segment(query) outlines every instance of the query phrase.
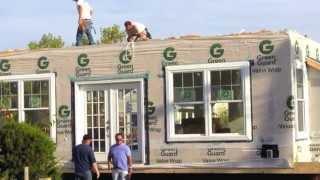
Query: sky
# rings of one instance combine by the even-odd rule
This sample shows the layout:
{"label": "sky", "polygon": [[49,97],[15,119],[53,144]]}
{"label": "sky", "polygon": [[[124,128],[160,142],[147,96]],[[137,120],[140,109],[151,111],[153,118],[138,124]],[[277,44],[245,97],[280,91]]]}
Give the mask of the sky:
{"label": "sky", "polygon": [[[302,34],[306,34],[313,39],[320,42],[319,20],[320,12],[320,0],[219,0],[107,0],[87,0],[94,9],[94,25],[97,31],[94,39],[99,39],[100,28],[110,26],[114,24],[122,25],[125,20],[132,20],[140,22],[146,25],[154,38],[163,38],[188,34],[199,35],[217,35],[235,33],[239,32],[244,29],[249,32],[265,29],[276,31],[287,29],[295,30]],[[51,33],[62,36],[68,46],[75,42],[75,37],[77,26],[77,14],[75,3],[71,0],[2,0],[0,7],[0,51],[10,49],[23,48],[27,48],[27,44],[31,41],[38,41],[44,33]]]}

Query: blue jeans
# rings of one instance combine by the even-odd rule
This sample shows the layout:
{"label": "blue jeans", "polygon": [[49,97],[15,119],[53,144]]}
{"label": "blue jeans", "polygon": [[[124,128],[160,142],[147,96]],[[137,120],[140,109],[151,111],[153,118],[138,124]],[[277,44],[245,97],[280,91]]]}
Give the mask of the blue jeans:
{"label": "blue jeans", "polygon": [[112,179],[115,180],[126,180],[126,178],[128,174],[128,172],[123,170],[117,169],[113,169],[112,172]]}
{"label": "blue jeans", "polygon": [[89,45],[95,44],[94,43],[93,37],[91,31],[93,28],[93,24],[91,20],[84,20],[85,22],[84,29],[80,29],[82,28],[78,27],[76,38],[76,46],[79,46],[82,38],[83,37],[83,33],[86,33],[87,36],[89,41]]}
{"label": "blue jeans", "polygon": [[92,174],[90,170],[88,171],[79,173],[75,173],[75,180],[92,180]]}

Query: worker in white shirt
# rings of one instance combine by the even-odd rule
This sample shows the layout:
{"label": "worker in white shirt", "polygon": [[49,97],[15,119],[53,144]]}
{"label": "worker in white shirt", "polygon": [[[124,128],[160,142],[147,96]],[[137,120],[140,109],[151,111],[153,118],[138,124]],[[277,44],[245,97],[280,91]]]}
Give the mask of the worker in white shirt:
{"label": "worker in white shirt", "polygon": [[127,41],[129,42],[142,40],[143,41],[150,39],[151,39],[151,35],[148,31],[148,30],[145,25],[142,24],[137,22],[130,21],[126,21],[124,24],[126,31],[128,38],[127,36]]}
{"label": "worker in white shirt", "polygon": [[89,41],[89,45],[95,44],[94,43],[93,37],[91,31],[93,28],[92,18],[93,10],[89,3],[84,1],[85,0],[74,0],[76,3],[79,17],[78,22],[78,26],[76,38],[76,46],[79,46],[84,32],[87,36]]}

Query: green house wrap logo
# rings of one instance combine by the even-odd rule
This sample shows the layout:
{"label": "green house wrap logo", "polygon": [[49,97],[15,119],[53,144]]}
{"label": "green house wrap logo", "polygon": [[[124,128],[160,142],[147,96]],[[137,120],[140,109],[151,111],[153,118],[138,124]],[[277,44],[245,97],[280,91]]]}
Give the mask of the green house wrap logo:
{"label": "green house wrap logo", "polygon": [[11,66],[9,62],[10,61],[6,59],[2,59],[1,61],[0,59],[0,71],[4,72],[8,72],[10,70]]}
{"label": "green house wrap logo", "polygon": [[291,110],[295,109],[294,108],[294,96],[290,95],[287,99],[286,103],[288,108]]}
{"label": "green house wrap logo", "polygon": [[320,60],[319,57],[320,59],[319,50],[317,47],[316,52],[316,59],[319,60]]}
{"label": "green house wrap logo", "polygon": [[134,72],[134,68],[133,64],[129,63],[132,61],[133,57],[133,55],[129,52],[131,51],[125,50],[124,50],[120,53],[119,58],[120,63],[117,65],[118,73],[132,73]]}
{"label": "green house wrap logo", "polygon": [[126,50],[125,50],[121,52],[119,56],[119,59],[122,64],[127,64],[131,62],[132,58],[132,56],[130,52]]}
{"label": "green house wrap logo", "polygon": [[169,61],[173,61],[177,56],[177,51],[176,53],[175,48],[171,47],[166,48],[163,52],[163,56],[165,60]]}
{"label": "green house wrap logo", "polygon": [[68,106],[67,105],[63,105],[59,107],[58,113],[61,118],[65,118],[69,117],[70,113],[70,110]]}
{"label": "green house wrap logo", "polygon": [[83,53],[79,55],[77,61],[78,61],[78,65],[81,67],[84,67],[88,65],[90,61],[90,60],[87,54]]}
{"label": "green house wrap logo", "polygon": [[153,102],[149,101],[148,102],[148,115],[150,116],[154,114],[156,109],[156,107],[155,107]]}
{"label": "green house wrap logo", "polygon": [[37,64],[39,68],[43,70],[43,69],[47,69],[49,65],[49,61],[47,57],[43,56],[38,59],[38,63]]}
{"label": "green house wrap logo", "polygon": [[274,45],[273,45],[271,40],[264,40],[262,41],[261,41],[259,45],[259,49],[262,54],[268,54],[272,53],[274,49]]}
{"label": "green house wrap logo", "polygon": [[223,49],[221,44],[220,43],[216,43],[212,45],[210,49],[210,55],[214,58],[218,58],[222,57],[224,53],[224,49]]}

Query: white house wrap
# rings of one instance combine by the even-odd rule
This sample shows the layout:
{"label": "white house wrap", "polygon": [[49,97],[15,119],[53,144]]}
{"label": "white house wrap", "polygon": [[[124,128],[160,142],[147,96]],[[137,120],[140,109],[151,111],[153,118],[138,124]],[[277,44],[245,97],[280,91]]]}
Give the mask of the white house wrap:
{"label": "white house wrap", "polygon": [[154,40],[126,45],[118,44],[17,52],[6,55],[0,55],[0,75],[1,87],[10,86],[10,92],[0,91],[0,97],[9,99],[10,109],[17,120],[49,125],[45,129],[57,144],[57,157],[64,163],[70,163],[72,146],[81,143],[83,134],[90,134],[94,141],[92,145],[98,161],[102,164],[106,162],[106,158],[110,145],[114,143],[114,133],[122,132],[133,153],[134,163],[149,166],[199,166],[240,168],[274,167],[285,168],[290,167],[296,162],[318,162],[320,158],[320,101],[319,44],[292,31],[275,33],[265,32],[213,37],[188,37],[170,40]]}

